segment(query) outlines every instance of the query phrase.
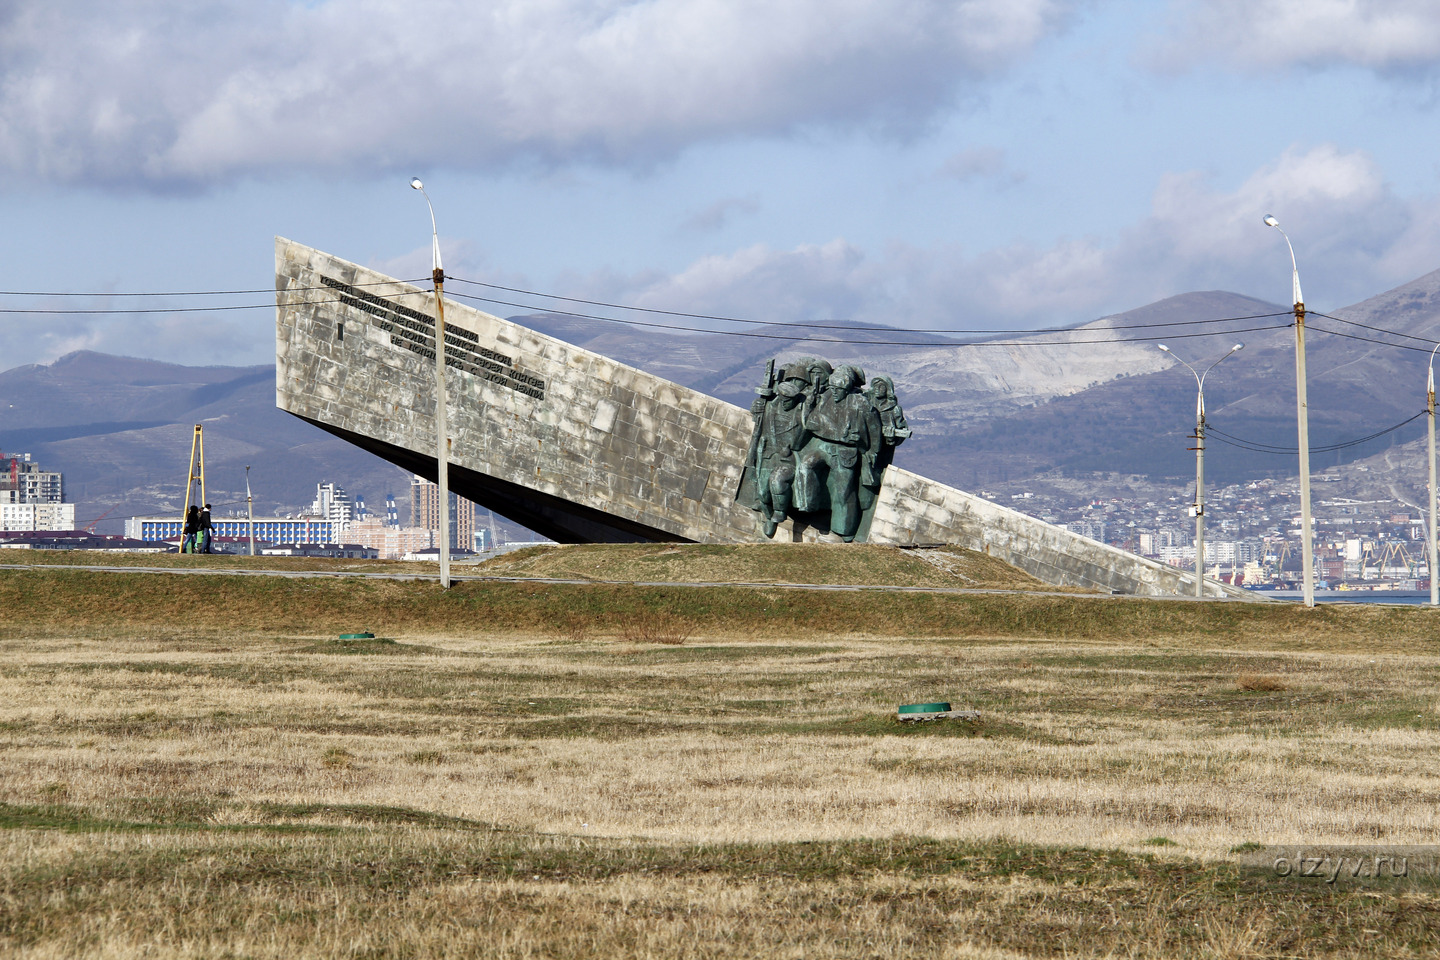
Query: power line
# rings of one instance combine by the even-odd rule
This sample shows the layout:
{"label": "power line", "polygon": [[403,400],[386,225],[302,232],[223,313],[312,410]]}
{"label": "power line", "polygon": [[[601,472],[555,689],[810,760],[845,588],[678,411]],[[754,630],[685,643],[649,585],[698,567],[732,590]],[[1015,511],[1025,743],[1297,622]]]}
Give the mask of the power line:
{"label": "power line", "polygon": [[[1423,347],[1395,343],[1374,338],[1308,325],[1307,328],[1321,333],[1374,344],[1405,350],[1423,353],[1430,353],[1434,345],[1435,341],[1423,341],[1430,345]],[[1392,331],[1382,331],[1397,336],[1406,337],[1410,336]]]}
{"label": "power line", "polygon": [[[0,314],[81,315],[113,315],[203,313],[249,310],[274,310],[278,304],[271,302],[257,304],[244,304],[197,307],[157,307],[70,309],[46,308],[0,308]],[[293,301],[284,305],[320,305],[345,302],[343,298]],[[421,296],[429,298],[434,295],[429,291],[395,293],[394,297],[411,296]],[[329,288],[297,288],[307,290]]]}
{"label": "power line", "polygon": [[[1250,440],[1229,434],[1207,423],[1206,437],[1216,439],[1225,444],[1254,452],[1282,455],[1296,455],[1299,451],[1298,447],[1287,447]],[[1391,426],[1362,437],[1327,445],[1309,447],[1312,452],[1335,452],[1353,446],[1357,446],[1399,430],[1420,417],[1427,415],[1428,410],[1422,410],[1405,420]]]}
{"label": "power line", "polygon": [[[858,339],[828,336],[821,338],[822,342],[845,345],[937,347],[979,346],[1065,346],[1153,341],[1249,332],[1287,328],[1289,323],[1194,333],[1173,333],[1166,336],[1104,338],[1046,341],[1023,340],[943,341]],[[574,318],[649,328],[722,336],[743,337],[791,342],[810,339],[806,336],[786,335],[745,331],[700,331],[684,326],[550,309],[531,304],[465,294],[454,294],[462,299],[546,312]],[[877,328],[922,334],[928,331],[907,331],[896,328]],[[1012,333],[1025,334],[1032,331],[1008,331]],[[809,325],[795,325],[805,329]]]}
{"label": "power line", "polygon": [[[0,308],[0,314],[43,315],[122,315],[155,314],[204,313],[266,309],[274,309],[275,304],[245,304],[202,307],[181,307],[112,309],[64,309],[42,308],[37,309],[17,308]],[[322,302],[339,302],[337,301],[318,301]]]}
{"label": "power line", "polygon": [[[1078,327],[1054,327],[1022,329],[953,328],[918,330],[881,325],[867,325],[844,321],[774,321],[667,310],[572,297],[458,278],[449,277],[455,282],[549,299],[658,315],[756,325],[808,329],[837,329],[855,331],[896,331],[921,334],[1003,334],[1020,335],[1070,332]],[[276,292],[267,288],[229,290],[90,293],[55,291],[0,291],[0,296],[71,297],[75,298],[214,296],[267,294]],[[228,305],[213,307],[182,307],[115,309],[0,308],[0,313],[58,315],[209,312],[250,309],[269,309],[273,304]],[[1271,313],[1143,324],[1118,324],[1107,326],[1103,330],[1146,329],[1227,323],[1288,316],[1288,312]],[[545,306],[453,293],[451,296],[598,321],[627,322],[620,319],[581,313],[554,310]],[[351,286],[384,286],[395,282],[415,284],[423,280],[359,282]],[[292,287],[280,292],[291,293],[330,289],[326,287]],[[430,296],[430,290],[399,293],[393,296]],[[313,304],[335,301],[308,301]]]}
{"label": "power line", "polygon": [[1384,328],[1377,327],[1344,318],[1323,313],[1306,311],[1309,313],[1322,317],[1376,332],[1380,332],[1405,339],[1415,340],[1428,344],[1432,349],[1437,341],[1431,339],[1415,336]]}
{"label": "power line", "polygon": [[[116,297],[164,297],[273,294],[277,291],[272,287],[267,288],[201,291],[147,292],[73,292],[51,291],[0,291],[0,296],[69,297],[89,297],[93,298]],[[352,283],[351,286],[383,286],[397,283],[417,284],[430,278],[423,278],[415,280],[394,281],[390,280],[359,283]],[[327,290],[329,287],[298,287],[288,288],[286,292],[295,292],[311,290]]]}
{"label": "power line", "polygon": [[[1087,331],[1074,327],[1052,327],[1017,330],[962,328],[922,330],[840,322],[772,321],[651,308],[566,296],[453,277],[454,282],[548,299],[654,315],[793,329],[796,334],[780,335],[748,331],[698,331],[691,327],[554,309],[545,305],[451,292],[457,298],[586,320],[682,332],[788,341],[810,339],[809,332],[820,330],[883,332],[923,335],[1010,335],[1007,339],[976,341],[875,340],[826,336],[824,342],[846,345],[938,347],[959,346],[1063,346],[1153,341],[1164,339],[1223,335],[1279,329],[1290,324],[1244,327],[1198,333],[1171,332],[1167,337],[1115,337],[1037,341],[1013,339],[1042,334],[1079,333],[1170,327],[1207,326],[1289,316],[1283,312],[1143,324],[1118,324]],[[79,316],[214,313],[273,309],[276,304],[266,304],[82,309],[0,307],[0,315],[68,315]],[[234,296],[275,293],[267,287],[250,289],[95,293],[59,291],[0,291],[0,296],[125,298]],[[1310,325],[1315,332],[1417,352],[1430,352],[1436,341],[1311,310],[1311,315],[1393,337],[1425,344],[1421,347]],[[359,287],[376,287],[402,283],[414,285],[423,280],[385,281],[354,283]],[[383,299],[430,295],[430,291],[403,291]],[[329,287],[294,287],[279,292],[297,294]],[[343,301],[328,299],[302,302],[315,306]]]}
{"label": "power line", "polygon": [[[919,335],[951,333],[987,334],[1008,333],[1014,336],[1075,331],[1085,333],[1114,330],[1226,323],[1288,315],[1277,313],[1244,317],[1214,318],[1140,325],[1122,325],[1081,332],[1076,328],[1043,328],[1020,330],[918,330],[881,326],[738,320],[732,321],[793,329],[798,332],[822,329],[892,331]],[[1285,324],[1259,327],[1232,328],[1202,333],[1173,333],[1166,337],[1127,337],[1048,341],[954,341],[935,342],[916,340],[880,341],[826,336],[826,342],[863,345],[932,346],[938,347],[968,345],[1021,346],[1102,344],[1230,334],[1282,328]],[[239,304],[196,307],[76,308],[0,308],[0,315],[53,315],[68,316],[212,313],[275,309],[276,303]],[[699,331],[687,326],[665,324],[557,310],[540,305],[455,293],[457,298],[600,322],[616,323],[682,332],[794,341],[809,337],[798,335],[783,336],[744,331]],[[301,301],[305,306],[344,302],[339,299]],[[431,296],[431,291],[413,291],[392,296]],[[284,293],[317,288],[297,288]]]}
{"label": "power line", "polygon": [[[95,524],[102,521],[157,518],[162,517],[168,518],[169,514],[164,511],[157,512],[153,511],[146,513],[127,515],[106,514],[89,521],[76,520],[77,525],[86,523]],[[244,504],[246,500],[236,500],[211,505],[216,508]],[[182,512],[177,511],[176,520],[183,520]],[[220,519],[226,520],[245,519],[240,518],[229,517]]]}
{"label": "power line", "polygon": [[[650,308],[559,295],[448,276],[451,281],[530,296],[657,315],[770,326],[877,331],[889,331],[903,328],[879,325],[873,326],[857,324],[849,321],[771,321]],[[1223,318],[1163,322],[1147,324],[1111,325],[1103,329],[1137,329],[1244,321],[1291,315],[1289,311]],[[905,331],[935,334],[984,334],[1061,333],[1076,329],[1075,327],[1052,327],[1023,330],[1005,329],[933,329],[922,331]],[[467,298],[599,320],[611,319],[561,311],[552,311],[544,307],[456,294]]]}

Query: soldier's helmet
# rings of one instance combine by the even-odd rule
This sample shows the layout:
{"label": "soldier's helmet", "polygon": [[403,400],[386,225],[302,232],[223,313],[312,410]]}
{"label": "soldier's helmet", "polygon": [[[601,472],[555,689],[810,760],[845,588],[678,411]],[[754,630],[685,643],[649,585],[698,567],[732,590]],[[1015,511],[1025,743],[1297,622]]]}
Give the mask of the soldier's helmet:
{"label": "soldier's helmet", "polygon": [[803,383],[808,382],[809,376],[806,362],[802,360],[790,363],[783,368],[778,379],[781,381],[797,380]]}
{"label": "soldier's helmet", "polygon": [[863,372],[858,368],[852,365],[843,365],[834,371],[828,379],[829,385],[837,387],[843,387],[848,390],[853,390],[863,383]]}
{"label": "soldier's helmet", "polygon": [[823,372],[822,382],[827,381],[834,371],[830,363],[822,359],[807,358],[807,380],[813,381],[816,370]]}

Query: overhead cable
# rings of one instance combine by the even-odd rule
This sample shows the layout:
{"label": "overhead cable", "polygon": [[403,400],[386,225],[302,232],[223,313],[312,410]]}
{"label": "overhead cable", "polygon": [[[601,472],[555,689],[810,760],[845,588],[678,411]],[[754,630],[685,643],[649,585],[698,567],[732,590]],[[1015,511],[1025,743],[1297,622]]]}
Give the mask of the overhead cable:
{"label": "overhead cable", "polygon": [[[1410,351],[1422,353],[1429,353],[1434,349],[1435,341],[1424,341],[1428,346],[1415,346],[1408,344],[1401,344],[1325,328],[1307,324],[1307,329],[1326,334],[1340,337]],[[1407,337],[1409,336],[1391,331],[1382,331],[1396,336]]]}
{"label": "overhead cable", "polygon": [[[854,339],[828,335],[817,337],[729,330],[713,331],[699,331],[685,326],[548,309],[536,305],[466,294],[454,294],[462,299],[546,312],[561,316],[641,327],[720,336],[742,337],[792,342],[814,339],[824,342],[846,345],[940,347],[981,346],[1062,346],[1138,342],[1208,336],[1287,328],[1289,323],[1194,333],[1173,333],[1165,336],[1102,338],[1045,341],[1027,340],[939,341]],[[909,332],[898,328],[878,328],[900,333]],[[1026,334],[1032,331],[1008,331],[1013,334]],[[913,331],[919,335],[930,331]],[[809,325],[799,325],[803,331]]]}
{"label": "overhead cable", "polygon": [[[879,331],[892,331],[900,328],[881,325],[869,326],[847,321],[770,321],[651,308],[564,296],[453,277],[447,277],[451,281],[529,296],[657,315],[770,326]],[[1181,326],[1212,323],[1236,322],[1291,315],[1289,310],[1255,315],[1143,324],[1113,325],[1102,328],[1109,330]],[[1049,327],[1019,331],[1010,329],[929,329],[922,332],[933,334],[982,334],[1061,333],[1076,329],[1075,327]],[[566,314],[594,319],[609,319],[583,314]],[[519,305],[552,312],[548,308],[532,305]],[[507,301],[489,300],[489,302],[513,305]]]}
{"label": "overhead cable", "polygon": [[[1207,423],[1206,439],[1212,438],[1228,445],[1255,452],[1279,455],[1298,455],[1299,447],[1288,447],[1250,440],[1229,434]],[[1420,417],[1427,415],[1428,410],[1422,410],[1405,420],[1391,426],[1362,437],[1327,445],[1311,446],[1309,451],[1317,453],[1335,452],[1346,448],[1363,444],[1396,431],[1402,428]]]}
{"label": "overhead cable", "polygon": [[[812,322],[764,320],[652,308],[560,295],[451,276],[453,282],[547,299],[653,315],[796,330],[793,335],[773,335],[753,331],[697,330],[688,326],[658,323],[551,308],[545,305],[453,292],[455,298],[586,320],[684,332],[791,341],[809,339],[812,331],[887,332],[916,335],[1009,336],[1005,339],[981,341],[872,340],[825,335],[825,342],[853,345],[939,347],[956,346],[1060,346],[1148,341],[1172,338],[1221,335],[1277,329],[1291,324],[1229,328],[1201,334],[1173,332],[1166,337],[1097,337],[1040,341],[1015,338],[1046,334],[1098,334],[1107,331],[1219,325],[1289,316],[1289,311],[1143,324],[1117,324],[1087,329],[1079,327],[1052,327],[1011,330],[983,328],[911,329],[838,321]],[[257,304],[83,309],[2,307],[0,314],[71,315],[79,316],[106,315],[230,312],[273,309],[273,302]],[[0,291],[0,296],[117,298],[145,298],[233,296],[275,293],[266,287],[245,289],[139,292]],[[1310,315],[1424,345],[1420,347],[1309,324],[1315,332],[1417,352],[1429,352],[1437,341],[1316,311],[1308,311]],[[359,287],[380,287],[399,283],[414,285],[424,280],[356,282]],[[279,292],[289,295],[330,289],[326,287],[293,287]],[[390,297],[430,296],[430,290],[394,292]],[[328,299],[305,303],[321,304],[339,302]]]}
{"label": "overhead cable", "polygon": [[[94,298],[117,297],[164,297],[275,294],[275,288],[270,288],[158,292],[74,292],[52,291],[0,291],[0,296],[66,297],[90,297]],[[417,284],[430,278],[423,279],[394,281],[396,280],[374,281],[350,284],[357,287],[390,285],[396,283]],[[313,290],[325,290],[330,288],[321,287],[295,287],[287,288],[287,292],[295,292]]]}
{"label": "overhead cable", "polygon": [[1377,332],[1405,339],[1414,340],[1428,344],[1432,349],[1437,341],[1366,324],[1340,317],[1315,311],[1307,311],[1307,314],[1317,316]]}
{"label": "overhead cable", "polygon": [[[146,307],[124,308],[69,309],[47,308],[0,308],[0,314],[81,315],[117,315],[225,312],[247,310],[274,310],[278,304],[271,302],[257,304],[240,304],[197,307]],[[329,298],[318,300],[301,300],[286,304],[320,305],[344,302],[344,298]],[[415,291],[395,294],[390,298],[405,296],[423,296],[427,298],[434,296],[431,291]],[[330,288],[307,288],[296,290],[314,290]]]}

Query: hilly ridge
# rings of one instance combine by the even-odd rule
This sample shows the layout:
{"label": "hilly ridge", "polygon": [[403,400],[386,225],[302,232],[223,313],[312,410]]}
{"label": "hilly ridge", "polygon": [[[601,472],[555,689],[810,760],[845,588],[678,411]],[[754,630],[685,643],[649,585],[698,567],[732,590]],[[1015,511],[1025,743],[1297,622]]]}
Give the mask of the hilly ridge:
{"label": "hilly ridge", "polygon": [[[813,355],[892,375],[915,432],[896,459],[904,467],[969,490],[1056,470],[1074,476],[1117,471],[1159,478],[1188,475],[1193,469],[1194,378],[1156,345],[1162,341],[1191,363],[1206,364],[1241,340],[1246,348],[1208,376],[1207,416],[1216,431],[1284,449],[1295,445],[1294,338],[1288,307],[1222,291],[1184,294],[1067,329],[966,341],[954,335],[839,325],[747,328],[761,336],[659,330],[550,314],[513,317],[517,322],[738,404],[749,405],[767,359]],[[223,513],[243,497],[245,464],[251,464],[257,512],[292,512],[312,500],[316,482],[335,479],[376,508],[387,492],[403,493],[408,477],[402,471],[274,408],[273,366],[195,367],[82,352],[0,373],[0,447],[64,471],[79,519],[178,510],[193,424],[204,423],[210,496]],[[1368,457],[1421,435],[1423,418],[1399,431],[1328,454],[1320,448],[1401,422],[1422,407],[1428,350],[1440,332],[1440,270],[1331,314],[1352,324],[1310,314],[1308,346],[1312,461],[1315,470]],[[1213,432],[1206,473],[1217,483],[1295,474],[1295,455],[1241,450]],[[1409,341],[1367,327],[1398,331]]]}
{"label": "hilly ridge", "polygon": [[[374,509],[388,492],[405,493],[407,474],[275,408],[273,366],[233,367],[194,367],[79,351],[46,365],[28,365],[0,373],[0,450],[29,453],[46,468],[64,470],[67,498],[77,503],[77,521],[84,523],[111,511],[101,530],[118,531],[120,518],[129,515],[181,511],[194,423],[204,424],[207,494],[221,516],[244,506],[245,465],[250,463],[256,513],[293,512],[313,499],[316,483],[333,479],[364,495]],[[96,413],[124,419],[96,421]]]}

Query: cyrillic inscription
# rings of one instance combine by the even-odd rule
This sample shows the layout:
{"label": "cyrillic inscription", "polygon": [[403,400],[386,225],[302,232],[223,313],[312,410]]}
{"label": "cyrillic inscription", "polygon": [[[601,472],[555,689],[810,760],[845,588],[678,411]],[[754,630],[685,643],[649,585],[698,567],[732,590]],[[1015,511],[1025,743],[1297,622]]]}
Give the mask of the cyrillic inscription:
{"label": "cyrillic inscription", "polygon": [[[435,326],[433,317],[322,275],[321,283],[335,291],[341,303],[369,315],[383,332],[388,333],[392,344],[431,360],[435,358]],[[511,357],[479,345],[477,334],[461,328],[447,327],[445,339],[447,366],[537,399],[544,399],[546,383],[543,379],[518,369]]]}

